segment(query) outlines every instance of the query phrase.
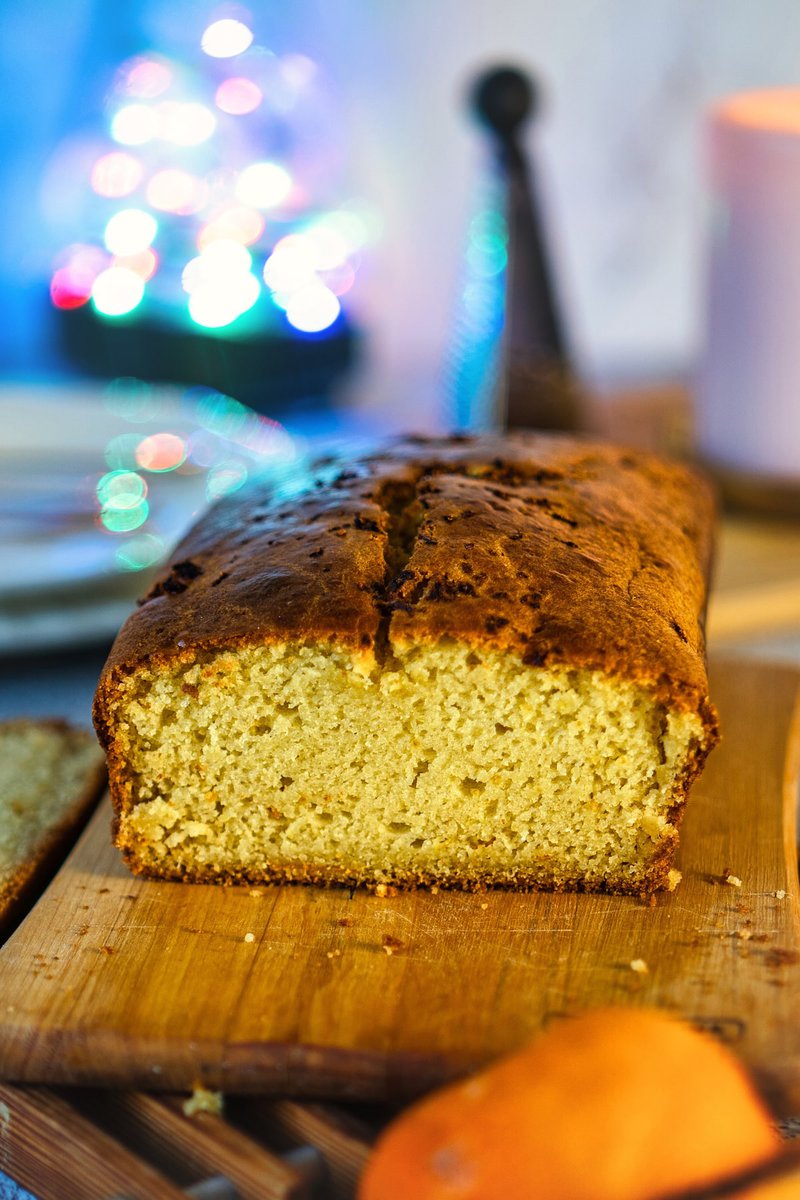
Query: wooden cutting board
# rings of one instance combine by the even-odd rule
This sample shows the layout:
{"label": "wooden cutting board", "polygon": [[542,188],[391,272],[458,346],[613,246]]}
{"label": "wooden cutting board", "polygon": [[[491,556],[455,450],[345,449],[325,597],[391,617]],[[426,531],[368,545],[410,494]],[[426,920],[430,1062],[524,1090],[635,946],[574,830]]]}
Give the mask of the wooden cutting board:
{"label": "wooden cutting board", "polygon": [[684,825],[680,888],[650,907],[632,898],[576,895],[421,892],[386,896],[302,887],[224,888],[140,881],[130,876],[109,843],[109,810],[105,803],[34,910],[0,951],[0,1077],[17,1081],[103,1085],[122,1088],[183,1089],[198,1083],[225,1090],[370,1099],[405,1098],[522,1044],[547,1023],[600,1004],[658,1004],[715,1030],[756,1070],[778,1112],[800,1111],[800,912],[795,845],[795,807],[800,741],[795,670],[721,662],[712,673],[712,691],[721,710],[725,738],[694,792]]}

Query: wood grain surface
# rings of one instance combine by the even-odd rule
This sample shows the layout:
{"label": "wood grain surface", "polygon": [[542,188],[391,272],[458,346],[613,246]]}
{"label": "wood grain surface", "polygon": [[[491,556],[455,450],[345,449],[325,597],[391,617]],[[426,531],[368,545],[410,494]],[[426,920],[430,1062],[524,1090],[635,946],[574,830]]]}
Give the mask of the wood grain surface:
{"label": "wood grain surface", "polygon": [[595,1005],[653,1003],[678,1011],[730,1041],[761,1080],[777,1112],[800,1111],[800,915],[795,844],[795,803],[798,769],[797,672],[753,664],[719,663],[712,673],[712,692],[721,710],[724,738],[692,796],[684,827],[679,888],[650,907],[632,898],[543,894],[418,892],[386,896],[302,887],[233,888],[148,882],[131,877],[109,844],[109,811],[103,805],[55,880],[0,953],[0,1077],[13,1081],[182,1090],[198,1083],[230,1091],[360,1099],[403,1099],[518,1046],[544,1025]]}

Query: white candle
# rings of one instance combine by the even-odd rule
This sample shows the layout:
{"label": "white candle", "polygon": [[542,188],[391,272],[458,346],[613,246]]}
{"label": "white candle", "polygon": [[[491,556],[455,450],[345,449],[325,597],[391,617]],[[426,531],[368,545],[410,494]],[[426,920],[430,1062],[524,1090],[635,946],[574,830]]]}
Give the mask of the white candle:
{"label": "white candle", "polygon": [[714,205],[706,341],[698,388],[697,420],[699,449],[706,459],[723,467],[791,481],[800,481],[800,89],[781,89],[737,95],[724,101],[713,111],[710,123],[710,166]]}

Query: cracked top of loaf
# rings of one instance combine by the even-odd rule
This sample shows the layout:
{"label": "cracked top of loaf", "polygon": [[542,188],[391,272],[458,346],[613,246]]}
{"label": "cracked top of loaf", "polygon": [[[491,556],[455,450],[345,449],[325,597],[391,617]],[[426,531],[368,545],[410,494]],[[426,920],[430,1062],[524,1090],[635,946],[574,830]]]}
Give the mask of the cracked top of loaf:
{"label": "cracked top of loaf", "polygon": [[707,697],[703,626],[714,509],[710,486],[688,469],[646,454],[570,437],[520,434],[507,436],[409,438],[389,443],[357,461],[320,460],[301,484],[251,486],[217,504],[185,537],[167,570],[122,629],[105,669],[102,686],[145,661],[187,660],[200,651],[257,644],[327,641],[377,662],[414,644],[448,639],[514,654],[533,666],[563,665],[600,670],[646,687],[675,708],[698,710],[711,727],[715,718]]}

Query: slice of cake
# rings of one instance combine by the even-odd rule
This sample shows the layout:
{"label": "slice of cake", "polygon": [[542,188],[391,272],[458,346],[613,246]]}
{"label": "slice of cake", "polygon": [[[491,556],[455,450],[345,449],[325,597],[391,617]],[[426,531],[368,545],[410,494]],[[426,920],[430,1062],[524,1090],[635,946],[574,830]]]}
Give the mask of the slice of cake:
{"label": "slice of cake", "polygon": [[56,856],[99,794],[105,778],[102,754],[90,732],[77,729],[61,721],[18,720],[0,724],[0,929],[16,917],[30,887],[35,885],[46,862]]}
{"label": "slice of cake", "polygon": [[717,738],[716,714],[708,699],[702,628],[714,511],[708,486],[685,468],[624,450],[564,437],[521,435],[504,438],[409,439],[351,464],[324,462],[302,485],[254,487],[218,504],[188,535],[167,571],[122,630],[101,678],[94,711],[99,735],[107,750],[118,845],[135,872],[191,880],[277,880],[597,889],[642,893],[667,886],[687,790]]}

